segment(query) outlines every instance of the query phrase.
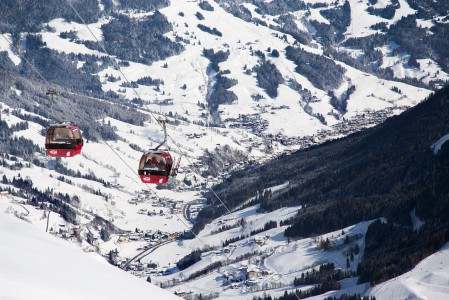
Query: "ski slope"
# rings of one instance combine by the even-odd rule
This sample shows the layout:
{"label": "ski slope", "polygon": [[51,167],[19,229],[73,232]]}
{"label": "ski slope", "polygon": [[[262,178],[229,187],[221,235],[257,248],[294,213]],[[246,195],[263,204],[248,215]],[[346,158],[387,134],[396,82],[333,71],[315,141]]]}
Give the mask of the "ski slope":
{"label": "ski slope", "polygon": [[0,300],[24,300],[28,299],[39,300],[63,299],[70,300],[88,299],[97,300],[148,299],[149,295],[152,299],[181,299],[174,295],[151,284],[136,278],[110,265],[95,253],[86,253],[70,243],[44,233],[33,226],[12,216],[0,212],[0,235],[2,239],[0,246]]}
{"label": "ski slope", "polygon": [[367,294],[377,297],[375,299],[419,299],[444,300],[449,299],[449,244],[447,244],[434,254],[421,261],[414,269],[402,275],[374,287]]}

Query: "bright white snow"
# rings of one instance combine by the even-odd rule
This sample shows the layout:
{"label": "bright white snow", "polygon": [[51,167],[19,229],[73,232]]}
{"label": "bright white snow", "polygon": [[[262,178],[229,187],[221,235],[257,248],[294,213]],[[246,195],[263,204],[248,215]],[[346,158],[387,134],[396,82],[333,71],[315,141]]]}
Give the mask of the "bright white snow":
{"label": "bright white snow", "polygon": [[11,46],[11,35],[9,34],[1,34],[0,41],[0,53],[1,51],[5,51],[9,54],[8,55],[11,60],[16,66],[20,64],[21,62],[21,57],[17,54],[15,49]]}
{"label": "bright white snow", "polygon": [[446,244],[443,248],[434,254],[428,257],[421,262],[412,270],[398,277],[376,286],[371,289],[368,294],[373,295],[378,299],[419,299],[444,300],[449,299],[449,244]]}
{"label": "bright white snow", "polygon": [[0,235],[2,239],[0,246],[0,300],[23,300],[27,299],[40,300],[63,299],[69,300],[90,299],[94,300],[133,299],[180,299],[170,293],[132,276],[109,264],[95,253],[86,253],[70,243],[57,238],[38,230],[33,226],[23,221],[0,212]]}

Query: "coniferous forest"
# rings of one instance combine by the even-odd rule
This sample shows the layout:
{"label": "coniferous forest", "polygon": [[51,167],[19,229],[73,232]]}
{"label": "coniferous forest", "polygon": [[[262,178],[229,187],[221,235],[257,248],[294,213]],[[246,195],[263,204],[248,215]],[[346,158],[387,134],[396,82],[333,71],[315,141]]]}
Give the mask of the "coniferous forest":
{"label": "coniferous forest", "polygon": [[[366,239],[365,255],[358,269],[359,281],[375,284],[399,275],[409,270],[421,260],[438,249],[449,240],[449,218],[446,212],[449,211],[449,186],[446,181],[449,176],[449,144],[445,143],[435,155],[430,146],[449,132],[449,87],[436,92],[426,100],[401,115],[393,117],[382,124],[347,137],[284,156],[266,165],[248,168],[233,175],[215,189],[231,208],[260,193],[265,188],[289,182],[289,186],[284,191],[258,198],[262,209],[271,211],[285,206],[304,205],[298,214],[281,225],[290,225],[285,231],[285,235],[291,238],[302,238],[337,230],[364,220],[372,220],[383,217],[388,223],[374,222],[369,228]],[[211,206],[201,211],[194,229],[199,230],[206,221],[226,212],[220,207]],[[424,223],[418,230],[414,230],[410,215],[413,210]]]}

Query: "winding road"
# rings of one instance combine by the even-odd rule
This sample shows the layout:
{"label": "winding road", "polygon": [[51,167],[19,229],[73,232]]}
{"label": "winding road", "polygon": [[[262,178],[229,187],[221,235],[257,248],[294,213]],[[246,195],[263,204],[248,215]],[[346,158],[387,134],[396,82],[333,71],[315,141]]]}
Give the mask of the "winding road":
{"label": "winding road", "polygon": [[139,260],[155,251],[158,248],[164,245],[166,245],[170,243],[175,241],[175,239],[173,238],[166,241],[149,248],[139,253],[126,262],[126,264],[120,269],[126,270],[126,269],[133,261],[138,260]]}

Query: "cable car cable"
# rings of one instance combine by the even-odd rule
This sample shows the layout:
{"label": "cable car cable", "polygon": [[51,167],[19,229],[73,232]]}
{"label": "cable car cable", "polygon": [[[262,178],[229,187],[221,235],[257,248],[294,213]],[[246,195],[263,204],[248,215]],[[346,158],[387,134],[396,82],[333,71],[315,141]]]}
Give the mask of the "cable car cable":
{"label": "cable car cable", "polygon": [[[85,21],[81,16],[78,11],[72,4],[70,0],[66,0],[66,1],[88,30],[94,38],[98,44],[107,55],[110,60],[123,77],[127,83],[131,83],[130,82],[126,75],[122,71],[120,67],[105,48],[104,46],[96,36]],[[164,142],[165,144],[167,135],[172,141],[173,143],[179,150],[181,156],[183,155],[183,151],[180,148],[175,142],[174,140],[165,130],[165,122],[162,126],[158,118],[157,119],[146,104],[144,104],[150,114],[164,130],[165,132],[164,137]],[[230,214],[233,214],[226,205],[211,187],[209,188],[217,198]],[[141,96],[135,88],[130,85],[135,94],[142,100]],[[186,154],[186,157],[190,164],[193,165],[192,162]],[[195,236],[197,236],[194,232],[190,230]],[[162,144],[157,147],[158,149]],[[135,173],[134,169],[132,173]],[[130,169],[131,167],[127,164]]]}
{"label": "cable car cable", "polygon": [[[117,63],[108,52],[90,28],[88,24],[86,23],[77,10],[72,4],[70,0],[66,0],[66,1],[88,30],[97,42],[98,44],[107,55],[110,60],[114,65],[123,77],[127,83],[131,83],[130,82]],[[233,214],[223,201],[210,186],[209,188],[213,193],[217,199],[218,199],[228,212],[229,214]],[[143,105],[147,108],[149,113],[157,122],[163,130],[163,125],[161,125],[158,119],[154,115],[146,104]],[[167,133],[167,135],[178,149],[182,157],[183,152],[179,146],[175,142],[173,138]],[[132,89],[139,99],[142,100],[140,95],[135,88],[130,85]],[[193,164],[189,157],[185,155],[190,165],[194,165]]]}
{"label": "cable car cable", "polygon": [[[2,34],[3,38],[13,47],[24,60],[25,62],[29,64],[32,69],[38,74],[40,78],[50,86],[52,86],[39,71],[34,65],[30,62],[19,52],[17,48],[15,48],[11,41],[6,38],[2,32]],[[135,171],[121,156],[107,141],[101,138],[100,138],[113,152],[114,154],[118,156],[121,161],[131,170],[131,172],[138,176],[138,175]],[[178,220],[182,222],[184,226],[206,247],[210,247],[199,238],[180,217],[176,214],[174,214],[177,218]],[[151,187],[147,184],[146,184],[149,189],[151,189]]]}
{"label": "cable car cable", "polygon": [[[66,1],[88,30],[94,38],[98,44],[107,55],[110,60],[123,77],[127,83],[130,83],[129,79],[126,76],[122,71],[120,67],[117,63],[108,52],[90,28],[88,24],[86,23],[77,10],[72,4],[70,0],[66,0]],[[164,130],[165,134],[164,135],[164,144],[167,135],[171,139],[173,143],[178,149],[181,155],[183,151],[181,149],[175,142],[173,138],[165,131],[165,122],[162,126],[160,121],[154,115],[146,104],[144,104],[150,114]],[[210,186],[209,188],[211,191],[223,206],[227,210],[229,214],[232,214],[231,210],[227,206],[224,202]],[[135,88],[130,85],[132,89],[139,99],[142,100],[140,95]],[[186,154],[186,158],[192,166],[193,164],[189,157]],[[242,228],[244,226],[240,225]]]}
{"label": "cable car cable", "polygon": [[[102,49],[107,55],[111,61],[123,77],[129,84],[130,82],[123,72],[121,71],[120,67],[111,57],[111,56],[92,31],[76,9],[69,0],[66,1],[90,32]],[[218,199],[228,212],[229,214],[233,214],[223,201],[210,186],[209,188],[215,196]],[[161,127],[163,126],[150,110],[146,104],[143,105],[148,109],[149,114],[154,118]],[[166,134],[172,141],[175,146],[177,147],[180,152],[181,156],[183,151],[182,151],[179,146],[175,143],[174,139],[168,134]],[[206,245],[191,229],[188,230],[207,247],[211,250],[211,247]],[[131,88],[141,101],[142,99],[140,95],[135,88],[134,89],[131,84]],[[191,161],[186,154],[186,157],[190,164],[193,165]],[[299,299],[298,294],[297,296],[295,292],[295,296]],[[243,228],[243,225],[239,223],[242,228]],[[128,164],[126,165],[130,168]]]}
{"label": "cable car cable", "polygon": [[[53,84],[50,83],[39,71],[31,62],[26,59],[26,58],[13,43],[12,41],[5,37],[4,33],[1,34],[3,38],[16,52],[32,69],[48,86],[52,86]],[[51,91],[52,99],[53,101],[53,91],[56,92],[56,89],[54,88],[49,88],[47,92]],[[50,107],[52,107],[52,101],[50,101]],[[46,94],[49,95],[51,94]]]}
{"label": "cable car cable", "polygon": [[31,64],[19,50],[14,45],[9,39],[5,37],[4,33],[1,33],[2,37],[10,44],[21,58],[27,62],[34,71],[38,74],[40,78],[48,84],[46,85],[53,86],[45,78],[33,64]]}

